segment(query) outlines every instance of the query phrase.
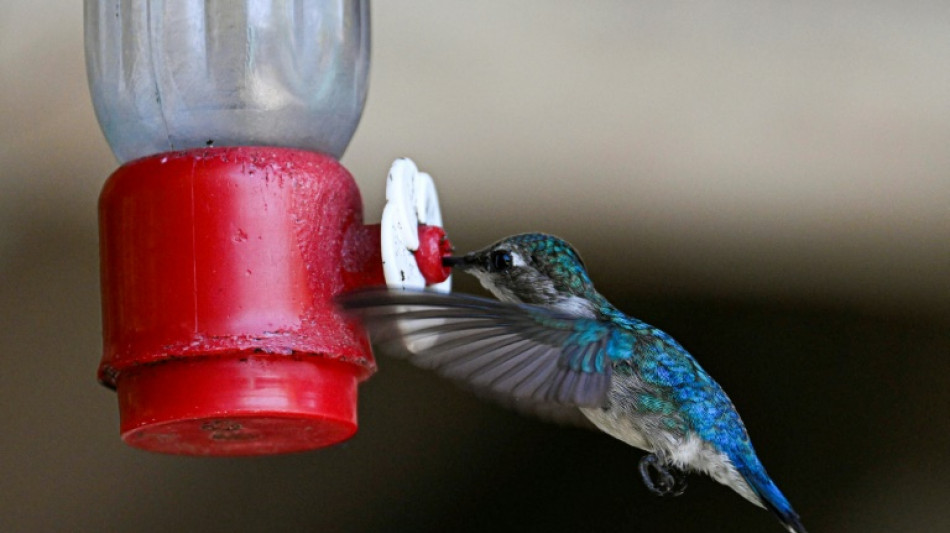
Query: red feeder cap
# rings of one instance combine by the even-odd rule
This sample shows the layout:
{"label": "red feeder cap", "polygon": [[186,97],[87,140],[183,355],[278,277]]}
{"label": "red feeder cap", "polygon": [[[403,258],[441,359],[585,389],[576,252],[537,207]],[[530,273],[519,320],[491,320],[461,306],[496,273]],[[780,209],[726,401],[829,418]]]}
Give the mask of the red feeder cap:
{"label": "red feeder cap", "polygon": [[337,311],[332,297],[370,280],[361,274],[379,253],[344,253],[347,242],[362,242],[362,207],[358,189],[350,174],[332,158],[317,153],[278,148],[230,147],[161,154],[127,163],[109,178],[100,196],[100,232],[104,350],[98,378],[118,392],[121,437],[129,444],[152,451],[198,455],[246,455],[282,453],[317,448],[343,441],[356,431],[356,386],[376,369],[367,339],[360,326]]}

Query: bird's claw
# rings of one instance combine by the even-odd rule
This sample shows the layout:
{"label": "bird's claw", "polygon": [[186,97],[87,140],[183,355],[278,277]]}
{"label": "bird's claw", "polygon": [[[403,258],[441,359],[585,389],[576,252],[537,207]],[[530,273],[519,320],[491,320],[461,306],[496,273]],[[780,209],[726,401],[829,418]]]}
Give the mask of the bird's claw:
{"label": "bird's claw", "polygon": [[639,464],[639,469],[644,483],[649,490],[658,496],[673,497],[681,495],[687,487],[686,474],[682,471],[662,460],[654,454],[648,454],[642,458]]}

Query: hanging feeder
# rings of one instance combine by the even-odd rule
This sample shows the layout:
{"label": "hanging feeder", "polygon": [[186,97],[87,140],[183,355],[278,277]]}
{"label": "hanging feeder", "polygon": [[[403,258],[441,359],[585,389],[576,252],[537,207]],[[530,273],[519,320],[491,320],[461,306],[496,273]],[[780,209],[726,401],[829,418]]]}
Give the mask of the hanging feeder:
{"label": "hanging feeder", "polygon": [[351,437],[357,429],[357,384],[376,370],[365,332],[335,308],[332,299],[343,291],[386,283],[404,287],[448,289],[447,272],[440,259],[449,252],[432,180],[408,160],[396,160],[387,179],[387,202],[381,225],[364,225],[360,192],[348,171],[337,161],[354,132],[364,105],[369,57],[368,1],[282,3],[265,1],[229,3],[85,0],[87,70],[97,118],[121,165],[107,180],[100,195],[99,211],[104,354],[98,372],[99,381],[117,391],[122,439],[133,446],[157,452],[199,455],[251,455],[290,452],[328,446]]}

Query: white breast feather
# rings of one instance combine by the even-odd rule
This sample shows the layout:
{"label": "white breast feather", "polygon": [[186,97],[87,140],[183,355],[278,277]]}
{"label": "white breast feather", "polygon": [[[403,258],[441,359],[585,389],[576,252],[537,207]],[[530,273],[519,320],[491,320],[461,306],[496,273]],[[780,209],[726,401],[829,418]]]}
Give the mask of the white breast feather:
{"label": "white breast feather", "polygon": [[761,507],[762,503],[748,484],[737,471],[728,457],[714,448],[695,433],[690,431],[684,437],[671,432],[651,427],[649,432],[645,431],[635,413],[627,413],[616,409],[582,408],[581,412],[597,427],[606,433],[634,447],[666,457],[678,468],[689,471],[705,473],[717,481],[731,488],[744,498]]}

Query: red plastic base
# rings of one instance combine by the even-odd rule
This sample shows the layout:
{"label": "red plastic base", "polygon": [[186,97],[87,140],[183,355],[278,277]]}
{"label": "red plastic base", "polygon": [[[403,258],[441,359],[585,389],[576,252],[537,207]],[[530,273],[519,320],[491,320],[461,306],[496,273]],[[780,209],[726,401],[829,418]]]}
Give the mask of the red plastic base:
{"label": "red plastic base", "polygon": [[363,328],[338,310],[332,300],[339,293],[382,279],[377,237],[375,247],[362,223],[362,207],[355,181],[340,164],[328,156],[305,151],[263,147],[230,147],[161,154],[125,164],[108,179],[100,197],[100,235],[104,352],[98,375],[102,383],[118,390],[122,436],[129,444],[152,451],[198,455],[259,455],[312,449],[340,442],[356,432],[356,385],[376,369]]}
{"label": "red plastic base", "polygon": [[356,416],[357,377],[351,365],[325,360],[297,360],[281,357],[252,357],[243,358],[179,359],[122,373],[117,383],[119,402],[122,406],[120,428],[122,439],[132,446],[151,451],[180,454],[230,456],[272,454],[301,451],[334,444],[350,438],[357,431]]}

